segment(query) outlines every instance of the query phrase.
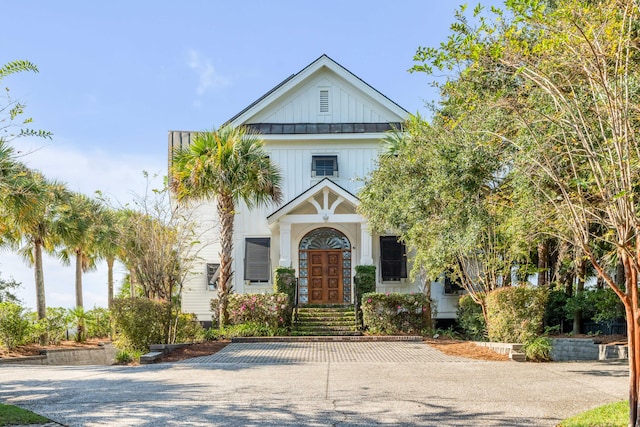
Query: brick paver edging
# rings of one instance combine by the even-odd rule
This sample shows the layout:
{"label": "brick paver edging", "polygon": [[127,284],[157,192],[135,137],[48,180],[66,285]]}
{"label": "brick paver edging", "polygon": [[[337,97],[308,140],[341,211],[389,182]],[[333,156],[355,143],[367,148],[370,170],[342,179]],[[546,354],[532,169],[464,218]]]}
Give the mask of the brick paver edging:
{"label": "brick paver edging", "polygon": [[423,341],[423,336],[406,335],[408,336],[286,336],[264,337],[238,337],[230,339],[232,343],[256,343],[287,342],[401,342],[419,342]]}

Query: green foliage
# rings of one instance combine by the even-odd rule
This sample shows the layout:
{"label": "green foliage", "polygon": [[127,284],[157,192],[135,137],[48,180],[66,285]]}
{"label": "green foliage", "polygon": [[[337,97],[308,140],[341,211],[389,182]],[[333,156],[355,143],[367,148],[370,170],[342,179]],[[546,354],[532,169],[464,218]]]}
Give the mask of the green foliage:
{"label": "green foliage", "polygon": [[230,339],[236,337],[250,337],[273,336],[279,336],[288,335],[288,329],[281,327],[274,327],[268,324],[251,321],[239,324],[229,325],[225,327],[216,329],[211,329],[207,332],[207,336],[211,339]]}
{"label": "green foliage", "polygon": [[295,268],[283,267],[280,266],[275,269],[274,291],[277,293],[283,293],[289,295],[289,303],[292,307],[295,302],[296,285],[295,276]]}
{"label": "green foliage", "polygon": [[593,426],[604,427],[625,427],[629,425],[629,405],[628,401],[622,401],[604,405],[584,412],[564,420],[558,425],[561,427],[589,427]]}
{"label": "green foliage", "polygon": [[422,294],[396,294],[368,293],[362,296],[362,307],[364,327],[372,334],[401,334],[406,333],[421,334],[423,330],[431,328],[431,310],[430,301]]}
{"label": "green foliage", "polygon": [[67,331],[71,324],[71,318],[68,310],[61,307],[47,307],[46,312],[46,317],[42,319],[37,319],[37,313],[29,313],[29,317],[31,322],[31,329],[30,333],[32,341],[37,342],[41,336],[45,336],[48,344],[58,345],[63,340],[67,338]]}
{"label": "green foliage", "polygon": [[535,361],[540,362],[551,361],[550,354],[552,348],[551,341],[546,337],[541,336],[535,338],[529,342],[525,343],[524,348],[527,360]]}
{"label": "green foliage", "polygon": [[559,332],[562,322],[566,317],[566,306],[568,298],[564,290],[558,289],[550,290],[545,308],[544,319],[544,326],[550,328],[556,328]]}
{"label": "green foliage", "polygon": [[486,299],[488,319],[488,336],[491,341],[502,342],[529,343],[542,332],[544,312],[548,294],[548,289],[528,286],[514,286],[495,290],[488,294]]}
{"label": "green foliage", "polygon": [[[228,298],[228,303],[229,321],[231,325],[236,325],[250,323],[261,324],[273,329],[289,326],[291,324],[292,312],[292,307],[289,301],[289,295],[285,293],[275,293],[273,294],[231,294]],[[218,306],[218,301],[214,298],[211,302],[212,311],[215,313]]]}
{"label": "green foliage", "polygon": [[121,349],[117,351],[115,358],[116,364],[127,365],[125,364],[135,363],[139,362],[140,358],[143,353],[141,351],[124,349]]}
{"label": "green foliage", "polygon": [[13,302],[2,302],[0,305],[0,342],[10,350],[24,343],[28,336],[29,328],[29,322],[26,317],[22,306]]}
{"label": "green foliage", "polygon": [[0,302],[12,302],[19,303],[18,299],[13,292],[21,286],[21,283],[17,282],[13,279],[4,279],[0,277]]}
{"label": "green foliage", "polygon": [[477,341],[483,341],[487,339],[487,332],[486,323],[482,311],[482,307],[478,304],[468,295],[464,295],[459,299],[457,313],[457,322],[459,326],[466,338]]}
{"label": "green foliage", "polygon": [[586,290],[567,299],[565,309],[566,319],[573,319],[574,315],[577,310],[581,310],[584,319],[591,319],[596,322],[608,321],[622,319],[625,317],[624,306],[614,292],[610,288],[600,289]]}
{"label": "green foliage", "polygon": [[87,328],[86,332],[88,338],[100,338],[109,337],[111,334],[111,315],[108,309],[100,307],[95,307],[87,312]]}
{"label": "green foliage", "polygon": [[113,303],[112,316],[117,335],[116,344],[119,348],[146,352],[151,344],[168,344],[175,343],[179,339],[183,342],[194,341],[202,338],[202,329],[193,316],[179,313],[171,303],[151,300],[144,298],[136,298],[132,299],[115,299]]}
{"label": "green foliage", "polygon": [[376,265],[357,265],[355,268],[355,281],[357,293],[356,298],[360,301],[363,295],[367,293],[371,293],[376,291]]}

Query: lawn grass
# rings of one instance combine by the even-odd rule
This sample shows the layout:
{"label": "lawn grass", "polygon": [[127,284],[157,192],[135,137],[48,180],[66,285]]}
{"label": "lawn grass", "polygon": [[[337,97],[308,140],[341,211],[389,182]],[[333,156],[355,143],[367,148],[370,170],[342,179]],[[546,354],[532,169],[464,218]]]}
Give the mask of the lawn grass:
{"label": "lawn grass", "polygon": [[559,425],[559,427],[627,427],[629,418],[629,406],[628,401],[622,401],[601,406],[564,420]]}
{"label": "lawn grass", "polygon": [[49,422],[51,420],[24,409],[11,405],[0,404],[0,426],[6,426],[26,424],[41,424]]}

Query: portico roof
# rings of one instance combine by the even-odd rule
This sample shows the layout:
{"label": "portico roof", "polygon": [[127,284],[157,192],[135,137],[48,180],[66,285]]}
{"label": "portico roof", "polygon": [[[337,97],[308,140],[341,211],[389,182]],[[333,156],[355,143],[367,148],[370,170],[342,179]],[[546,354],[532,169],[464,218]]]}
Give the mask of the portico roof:
{"label": "portico roof", "polygon": [[[320,181],[308,189],[291,200],[267,217],[268,224],[272,225],[291,213],[298,208],[306,203],[310,203],[316,208],[316,212],[311,216],[315,217],[320,216],[326,222],[328,214],[332,216],[340,203],[346,202],[351,205],[354,209],[359,205],[359,199],[354,195],[328,178],[325,178]],[[322,206],[315,200],[315,196],[321,193],[325,195]],[[330,205],[328,201],[328,194],[333,193],[336,197]]]}

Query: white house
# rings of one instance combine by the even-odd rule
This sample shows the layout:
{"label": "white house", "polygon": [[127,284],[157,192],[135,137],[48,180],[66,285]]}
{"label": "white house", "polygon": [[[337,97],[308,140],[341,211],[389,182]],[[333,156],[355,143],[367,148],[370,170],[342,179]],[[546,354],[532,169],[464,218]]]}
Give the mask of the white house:
{"label": "white house", "polygon": [[[401,126],[408,116],[408,112],[329,57],[324,54],[297,73],[286,79],[228,121],[231,126],[246,126],[259,132],[271,159],[282,171],[284,201],[282,205],[249,210],[243,205],[239,206],[234,229],[233,290],[240,293],[264,293],[273,291],[273,271],[278,266],[294,267],[299,281],[300,304],[315,303],[343,304],[354,302],[353,279],[356,265],[373,265],[377,267],[377,292],[421,293],[420,284],[408,280],[408,268],[404,246],[393,236],[371,234],[366,219],[358,213],[358,193],[365,179],[375,166],[384,132]],[[187,279],[182,298],[183,311],[196,313],[200,321],[211,321],[209,301],[216,296],[215,286],[210,282],[217,268],[219,247],[211,243],[201,251],[203,261]],[[458,295],[454,292],[447,294],[443,283],[433,282],[432,297],[436,303],[438,319],[454,319]],[[169,131],[169,151],[189,143],[191,132]],[[203,222],[215,220],[215,203],[198,207]]]}

